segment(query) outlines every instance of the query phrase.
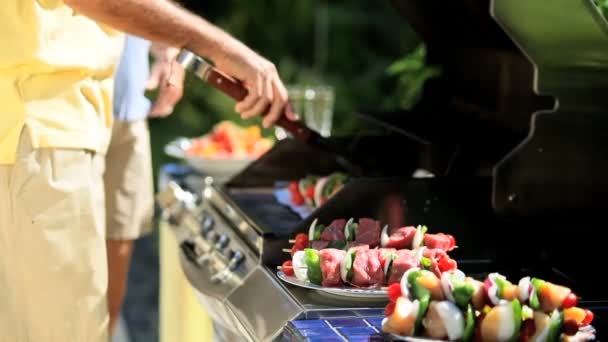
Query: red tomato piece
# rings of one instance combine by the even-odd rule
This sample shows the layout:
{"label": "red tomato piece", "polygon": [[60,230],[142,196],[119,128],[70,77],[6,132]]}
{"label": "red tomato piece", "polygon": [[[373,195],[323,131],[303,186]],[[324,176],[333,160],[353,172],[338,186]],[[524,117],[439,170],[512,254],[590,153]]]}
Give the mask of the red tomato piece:
{"label": "red tomato piece", "polygon": [[594,313],[591,311],[587,309],[585,309],[586,316],[585,317],[582,323],[583,326],[587,326],[587,325],[591,324],[594,318]]}
{"label": "red tomato piece", "polygon": [[401,292],[401,288],[400,283],[392,283],[388,288],[388,295],[389,299],[393,302],[396,302],[399,297],[401,297],[402,293]]}
{"label": "red tomato piece", "polygon": [[396,303],[392,302],[390,302],[385,308],[384,313],[386,317],[391,316],[395,309]]}
{"label": "red tomato piece", "polygon": [[302,233],[300,233],[296,235],[295,242],[297,244],[302,244],[307,245],[309,241],[308,236],[309,235]]}
{"label": "red tomato piece", "polygon": [[314,199],[314,195],[315,187],[314,185],[311,185],[306,188],[306,198],[310,200],[312,200]]}
{"label": "red tomato piece", "polygon": [[290,191],[293,195],[294,192],[299,192],[300,190],[298,188],[298,182],[294,182],[296,181],[292,182],[289,182],[289,193]]}
{"label": "red tomato piece", "polygon": [[286,260],[282,265],[282,271],[288,276],[293,276],[294,274],[294,272],[291,260]]}
{"label": "red tomato piece", "polygon": [[299,245],[294,245],[291,250],[291,254],[292,258],[293,256],[296,252],[304,249],[306,247],[303,247]]}
{"label": "red tomato piece", "polygon": [[304,204],[304,199],[300,193],[299,192],[295,192],[293,193],[292,194],[292,200],[295,205],[300,206]]}
{"label": "red tomato piece", "polygon": [[444,257],[439,261],[438,265],[441,272],[445,272],[453,270],[457,268],[457,264],[456,261],[448,257]]}
{"label": "red tomato piece", "polygon": [[576,306],[578,302],[578,298],[576,294],[572,293],[570,293],[564,300],[562,304],[562,308],[567,309],[565,308],[570,308]]}

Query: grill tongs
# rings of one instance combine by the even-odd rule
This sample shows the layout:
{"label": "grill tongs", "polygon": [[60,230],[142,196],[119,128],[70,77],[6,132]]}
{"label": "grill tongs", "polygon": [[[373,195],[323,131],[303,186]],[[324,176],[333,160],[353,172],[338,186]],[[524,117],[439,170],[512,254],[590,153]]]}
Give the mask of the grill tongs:
{"label": "grill tongs", "polygon": [[[213,66],[204,59],[188,49],[182,49],[177,58],[177,62],[184,67],[185,70],[190,70],[202,80],[236,100],[240,101],[246,97],[248,92],[241,82],[225,74]],[[317,132],[309,128],[302,121],[291,121],[283,114],[276,123],[290,133],[296,138],[310,145],[330,153],[335,156],[338,163],[347,171],[355,176],[361,176],[361,169],[356,164],[352,162],[348,152],[340,145],[330,140],[323,137]],[[291,110],[289,105],[283,110]]]}

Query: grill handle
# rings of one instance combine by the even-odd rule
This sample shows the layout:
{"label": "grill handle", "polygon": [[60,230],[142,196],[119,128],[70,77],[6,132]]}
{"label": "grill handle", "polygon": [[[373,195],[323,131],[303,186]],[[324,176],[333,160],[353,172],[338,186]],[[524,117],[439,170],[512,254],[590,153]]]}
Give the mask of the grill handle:
{"label": "grill handle", "polygon": [[[247,96],[248,92],[241,82],[223,73],[199,56],[187,49],[182,49],[177,58],[177,62],[187,70],[194,72],[197,76],[215,88],[230,96],[237,101],[241,101]],[[300,121],[292,121],[287,119],[286,115],[283,115],[277,120],[276,124],[292,134],[295,138],[307,142],[314,138],[319,134],[307,127]],[[287,104],[283,112],[292,112],[291,104]]]}

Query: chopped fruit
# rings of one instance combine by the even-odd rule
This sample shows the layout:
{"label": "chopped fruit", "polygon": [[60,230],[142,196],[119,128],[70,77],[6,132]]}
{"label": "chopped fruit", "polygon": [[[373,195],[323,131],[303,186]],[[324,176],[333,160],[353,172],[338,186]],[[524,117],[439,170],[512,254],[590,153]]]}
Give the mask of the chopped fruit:
{"label": "chopped fruit", "polygon": [[551,312],[556,309],[560,308],[565,299],[570,295],[571,291],[569,288],[562,286],[546,282],[540,289],[538,293],[540,304],[542,311],[547,313]]}
{"label": "chopped fruit", "polygon": [[293,276],[294,274],[294,272],[291,260],[286,260],[282,265],[282,271],[288,276]]}
{"label": "chopped fruit", "polygon": [[188,155],[211,159],[230,159],[257,158],[268,151],[273,146],[273,141],[267,138],[262,137],[260,128],[256,126],[252,126],[245,128],[236,125],[229,121],[223,121],[214,126],[210,133],[198,138],[192,140],[192,144],[186,152]]}
{"label": "chopped fruit", "polygon": [[426,272],[417,278],[416,277],[416,282],[426,289],[430,291],[432,299],[438,301],[444,300],[444,296],[443,291],[441,285],[441,280],[431,272]]}
{"label": "chopped fruit", "polygon": [[388,288],[388,295],[389,299],[393,302],[396,302],[399,297],[401,297],[401,288],[400,283],[393,283],[395,284],[391,284]]}
{"label": "chopped fruit", "polygon": [[576,322],[577,325],[582,325],[582,324],[585,319],[587,314],[585,310],[581,308],[576,307],[572,307],[572,308],[563,309],[564,321],[572,321]]}
{"label": "chopped fruit", "polygon": [[508,300],[510,301],[518,298],[519,296],[519,289],[517,285],[509,284],[503,288],[502,293],[502,299]]}
{"label": "chopped fruit", "polygon": [[392,311],[390,315],[387,315],[382,325],[382,330],[387,333],[392,333],[407,336],[411,336],[414,332],[416,321],[416,317],[419,307],[419,303],[416,301],[413,302],[403,297],[399,297],[396,303],[390,303],[385,310],[390,312]]}

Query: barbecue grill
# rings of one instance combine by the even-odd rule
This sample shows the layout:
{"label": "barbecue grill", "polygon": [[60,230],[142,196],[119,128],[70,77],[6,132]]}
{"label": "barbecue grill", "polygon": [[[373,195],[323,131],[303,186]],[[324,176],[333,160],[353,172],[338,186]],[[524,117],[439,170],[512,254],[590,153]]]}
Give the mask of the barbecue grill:
{"label": "barbecue grill", "polygon": [[[412,111],[377,112],[364,110],[357,114],[374,131],[332,139],[360,168],[362,174],[350,180],[343,189],[304,220],[274,199],[275,187],[310,174],[322,175],[343,170],[336,157],[294,139],[285,139],[223,186],[190,168],[169,164],[162,168],[158,201],[163,210],[160,228],[174,230],[180,247],[183,270],[220,330],[230,339],[264,340],[304,340],[291,320],[357,317],[374,338],[385,300],[338,297],[289,285],[278,279],[275,268],[289,256],[281,250],[290,247],[288,241],[297,233],[306,232],[314,219],[327,223],[336,218],[370,217],[396,225],[423,223],[456,236],[459,247],[453,254],[463,272],[480,277],[495,270],[515,280],[528,273],[571,287],[583,298],[581,305],[596,312],[595,325],[601,338],[608,313],[608,296],[596,280],[603,265],[603,241],[595,237],[602,228],[592,224],[607,208],[608,141],[607,98],[600,93],[608,88],[608,27],[591,0],[555,0],[551,5],[535,0],[471,0],[456,2],[432,2],[421,0],[395,0],[391,1],[426,42],[429,63],[441,67],[442,76],[427,83],[422,99]],[[430,171],[438,177],[414,179],[410,175],[419,167]]]}

